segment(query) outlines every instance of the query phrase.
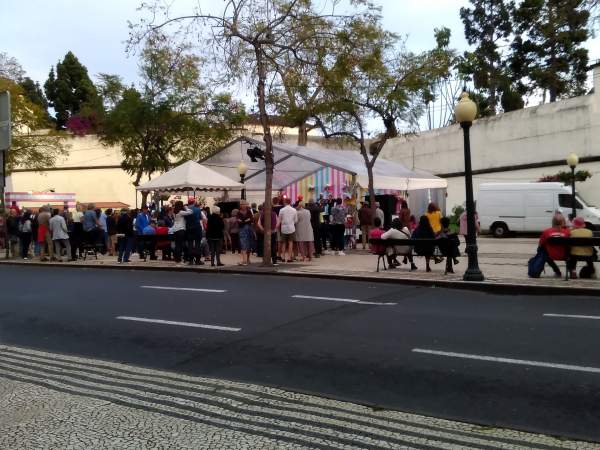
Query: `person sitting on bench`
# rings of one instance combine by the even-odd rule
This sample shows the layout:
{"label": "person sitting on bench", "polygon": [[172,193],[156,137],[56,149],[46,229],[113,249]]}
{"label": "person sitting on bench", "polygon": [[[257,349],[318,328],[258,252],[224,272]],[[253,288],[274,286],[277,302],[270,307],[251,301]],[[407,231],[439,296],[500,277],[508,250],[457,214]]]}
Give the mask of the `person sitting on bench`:
{"label": "person sitting on bench", "polygon": [[[578,260],[584,260],[587,265],[587,269],[582,269],[582,276],[585,272],[589,273],[589,278],[595,271],[593,262],[594,256],[594,248],[591,246],[587,247],[577,246],[573,246],[570,250],[570,256],[568,262],[568,269],[570,272],[570,278],[575,279],[577,278],[576,268]],[[570,237],[577,238],[589,238],[593,237],[593,232],[586,228],[585,220],[581,217],[575,217],[572,222],[573,227],[570,233]]]}
{"label": "person sitting on bench", "polygon": [[[411,264],[411,270],[415,270],[418,268],[414,263],[412,256],[412,251],[410,246],[389,246],[387,249],[388,264],[390,268],[397,267],[401,265],[397,258],[398,255],[402,255],[406,257]],[[386,239],[407,240],[411,238],[408,228],[402,226],[402,223],[398,217],[392,220],[391,228],[389,230],[382,234],[381,239]]]}
{"label": "person sitting on bench", "polygon": [[[380,217],[375,217],[373,221],[374,227],[369,232],[369,239],[380,239],[384,233],[384,231],[381,227],[382,223]],[[370,248],[372,253],[379,255],[385,254],[386,249],[384,245],[378,244],[370,244]]]}
{"label": "person sitting on bench", "polygon": [[556,215],[552,219],[552,227],[545,230],[542,234],[539,241],[539,246],[543,248],[546,252],[546,262],[553,270],[556,278],[561,278],[562,274],[555,261],[565,261],[567,258],[567,250],[565,245],[554,245],[547,242],[550,237],[569,237],[569,231],[566,227],[564,217]]}

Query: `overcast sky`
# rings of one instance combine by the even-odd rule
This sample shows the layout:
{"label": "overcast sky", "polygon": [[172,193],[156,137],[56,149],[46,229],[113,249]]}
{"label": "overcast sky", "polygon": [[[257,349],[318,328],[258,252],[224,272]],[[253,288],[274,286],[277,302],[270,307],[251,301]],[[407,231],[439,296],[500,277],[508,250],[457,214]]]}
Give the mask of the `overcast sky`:
{"label": "overcast sky", "polygon": [[[140,0],[0,0],[2,5],[0,12],[0,50],[18,59],[30,77],[42,83],[46,80],[50,66],[62,58],[67,51],[71,50],[89,70],[91,77],[101,72],[119,74],[128,82],[134,82],[137,75],[136,56],[128,57],[125,52],[125,42],[128,37],[127,20],[136,22],[140,13],[136,11]],[[452,30],[452,46],[460,50],[466,49],[462,24],[459,17],[459,8],[469,3],[465,0],[376,0],[383,8],[384,25],[389,30],[407,37],[407,47],[414,51],[426,50],[434,46],[433,29],[446,26]],[[587,43],[591,60],[600,58],[599,39]],[[197,0],[173,0],[179,10],[191,9]],[[220,0],[200,0],[201,4],[209,5]]]}

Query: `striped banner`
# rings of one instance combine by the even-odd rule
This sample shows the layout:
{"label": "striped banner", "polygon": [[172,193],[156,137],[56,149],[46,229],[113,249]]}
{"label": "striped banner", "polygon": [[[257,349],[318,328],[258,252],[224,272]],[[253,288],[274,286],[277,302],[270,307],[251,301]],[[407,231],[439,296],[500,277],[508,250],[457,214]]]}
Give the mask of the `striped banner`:
{"label": "striped banner", "polygon": [[351,174],[331,168],[324,167],[317,172],[285,187],[282,191],[293,202],[297,201],[300,196],[305,200],[312,198],[317,199],[321,194],[326,198],[334,198],[341,197],[349,193],[346,189],[351,185]]}
{"label": "striped banner", "polygon": [[20,203],[30,203],[53,204],[62,204],[67,203],[70,208],[76,207],[76,193],[34,192],[33,192],[5,192],[5,201],[8,206],[13,202]]}
{"label": "striped banner", "polygon": [[[325,198],[334,198],[343,197],[351,193],[347,189],[351,186],[352,176],[345,172],[335,169],[326,167],[313,174],[287,186],[282,190],[283,194],[293,202],[297,201],[300,196],[305,200],[318,199],[321,194]],[[388,194],[395,195],[401,191],[389,190],[376,190],[376,195]],[[360,189],[360,199],[369,192],[367,189]]]}

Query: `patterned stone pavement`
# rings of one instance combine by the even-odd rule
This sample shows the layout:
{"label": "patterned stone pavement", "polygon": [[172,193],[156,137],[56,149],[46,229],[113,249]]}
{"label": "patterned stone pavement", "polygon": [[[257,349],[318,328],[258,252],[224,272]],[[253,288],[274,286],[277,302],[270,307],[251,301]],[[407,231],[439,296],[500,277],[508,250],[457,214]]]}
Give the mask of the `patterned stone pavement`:
{"label": "patterned stone pavement", "polygon": [[373,408],[265,387],[206,378],[190,377],[168,372],[144,369],[120,364],[48,353],[21,348],[0,345],[0,449],[233,449],[541,449],[600,449],[600,445],[502,429],[497,429]]}

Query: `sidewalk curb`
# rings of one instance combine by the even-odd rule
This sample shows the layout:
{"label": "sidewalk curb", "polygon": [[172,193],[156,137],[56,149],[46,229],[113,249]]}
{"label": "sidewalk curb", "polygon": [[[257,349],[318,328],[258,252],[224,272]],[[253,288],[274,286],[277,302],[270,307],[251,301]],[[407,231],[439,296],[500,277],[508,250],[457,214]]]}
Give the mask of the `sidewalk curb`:
{"label": "sidewalk curb", "polygon": [[383,278],[372,276],[299,272],[290,272],[269,268],[262,268],[240,269],[230,266],[224,269],[218,268],[195,267],[191,268],[175,267],[101,265],[95,266],[89,266],[71,263],[65,263],[57,264],[53,263],[31,262],[24,263],[13,261],[0,261],[0,265],[46,267],[60,267],[78,269],[88,269],[150,271],[208,273],[246,275],[264,275],[335,280],[368,282],[373,283],[394,284],[435,288],[442,288],[462,290],[468,290],[492,293],[500,295],[540,295],[587,296],[600,297],[600,288],[591,288],[575,286],[560,286],[515,284],[499,282],[472,282],[449,280],[433,280],[413,279]]}

